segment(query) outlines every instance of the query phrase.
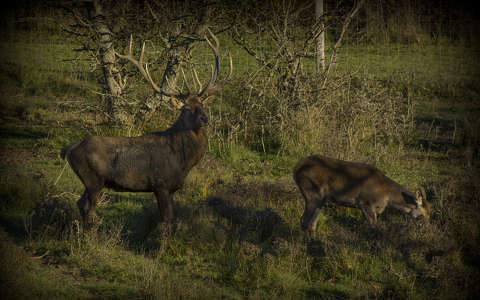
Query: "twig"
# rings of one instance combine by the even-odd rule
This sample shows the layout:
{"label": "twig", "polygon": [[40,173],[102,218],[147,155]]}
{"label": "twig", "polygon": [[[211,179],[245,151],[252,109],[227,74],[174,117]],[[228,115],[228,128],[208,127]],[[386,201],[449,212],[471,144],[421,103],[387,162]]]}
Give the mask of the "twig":
{"label": "twig", "polygon": [[69,195],[75,198],[78,198],[80,195],[74,193],[68,192],[62,192],[62,193],[54,195],[51,195],[51,198],[59,198],[65,195]]}
{"label": "twig", "polygon": [[65,164],[62,170],[55,181],[53,185],[55,186],[56,185],[63,174],[65,170],[68,163],[69,162],[65,162]]}
{"label": "twig", "polygon": [[360,0],[350,13],[346,18],[342,27],[342,30],[340,35],[338,39],[333,48],[332,54],[330,60],[330,62],[326,71],[325,72],[324,80],[321,88],[325,88],[330,71],[332,66],[335,62],[338,49],[340,45],[344,35],[351,21],[358,12],[360,8],[363,4],[365,0]]}
{"label": "twig", "polygon": [[47,251],[43,254],[39,256],[33,256],[32,259],[41,259],[50,253],[50,250],[45,250]]}

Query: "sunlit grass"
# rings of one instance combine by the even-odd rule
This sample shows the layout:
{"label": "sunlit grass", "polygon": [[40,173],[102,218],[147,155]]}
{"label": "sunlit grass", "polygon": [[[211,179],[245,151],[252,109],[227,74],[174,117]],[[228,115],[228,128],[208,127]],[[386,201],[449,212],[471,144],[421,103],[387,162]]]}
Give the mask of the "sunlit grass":
{"label": "sunlit grass", "polygon": [[[84,190],[82,184],[68,166],[62,174],[64,163],[58,156],[61,147],[90,134],[127,135],[128,128],[112,128],[96,123],[91,111],[79,111],[77,103],[96,103],[98,87],[86,60],[71,63],[73,46],[51,42],[9,42],[0,44],[1,60],[2,119],[1,138],[2,154],[0,190],[2,201],[0,222],[13,238],[2,245],[2,260],[7,276],[1,280],[19,292],[12,296],[42,298],[273,298],[390,298],[467,297],[470,291],[461,287],[461,283],[478,275],[477,239],[479,228],[475,201],[479,183],[471,179],[478,166],[475,154],[478,124],[473,116],[478,109],[478,63],[475,50],[451,46],[407,46],[403,45],[347,46],[340,52],[336,76],[358,71],[348,83],[353,87],[326,94],[322,105],[313,104],[284,122],[281,128],[272,125],[262,132],[255,125],[266,120],[254,115],[248,124],[255,129],[234,128],[230,125],[242,113],[249,116],[241,101],[244,94],[240,81],[256,67],[253,59],[229,41],[222,40],[225,50],[234,54],[235,81],[221,93],[218,101],[211,109],[213,119],[209,150],[203,160],[190,174],[184,187],[174,196],[177,218],[170,232],[158,221],[157,206],[151,193],[106,193],[98,210],[100,222],[88,231],[80,230],[75,202]],[[319,152],[332,156],[371,163],[409,189],[423,184],[434,207],[432,224],[418,228],[403,216],[389,211],[379,217],[379,234],[373,233],[359,211],[326,205],[317,228],[318,240],[305,244],[298,224],[303,210],[303,200],[291,177],[293,166],[303,156]],[[175,118],[162,110],[145,128],[151,129],[166,128]],[[203,67],[202,78],[207,76],[211,55],[207,47],[201,47]],[[37,217],[29,215],[38,203],[46,203],[49,210],[36,209]],[[449,142],[446,148],[433,148],[439,140]],[[414,117],[414,122],[405,125],[401,115]],[[278,107],[266,107],[262,110],[267,115]],[[455,112],[450,109],[449,101],[455,102]]]}

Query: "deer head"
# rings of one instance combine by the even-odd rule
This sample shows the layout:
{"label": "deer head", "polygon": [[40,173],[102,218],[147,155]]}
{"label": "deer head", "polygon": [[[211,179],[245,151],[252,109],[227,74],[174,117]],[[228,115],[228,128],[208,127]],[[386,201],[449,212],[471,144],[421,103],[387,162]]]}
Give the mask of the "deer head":
{"label": "deer head", "polygon": [[424,216],[427,221],[429,220],[430,216],[430,206],[428,202],[426,202],[426,193],[423,187],[419,187],[415,192],[415,206],[416,207],[411,210],[410,215],[413,219],[415,219],[420,216]]}

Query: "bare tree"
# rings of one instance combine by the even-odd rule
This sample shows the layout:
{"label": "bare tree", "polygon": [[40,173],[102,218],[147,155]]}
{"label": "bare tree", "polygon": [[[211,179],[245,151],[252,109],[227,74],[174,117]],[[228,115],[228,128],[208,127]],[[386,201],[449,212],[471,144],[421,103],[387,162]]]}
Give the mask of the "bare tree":
{"label": "bare tree", "polygon": [[[219,3],[213,3],[193,1],[158,1],[160,2],[144,3],[157,29],[155,33],[162,56],[158,61],[152,63],[164,63],[164,69],[159,88],[165,91],[169,86],[169,82],[177,80],[178,72],[181,65],[190,64],[192,52],[197,43],[205,41],[206,29],[214,23],[224,27],[214,30],[214,34],[218,34],[227,30],[231,27],[224,19],[224,11]],[[170,100],[174,104],[171,96],[160,93],[158,93],[152,98],[148,105],[153,109],[166,100]]]}
{"label": "bare tree", "polygon": [[93,29],[97,36],[99,48],[99,57],[101,68],[103,73],[104,89],[108,106],[108,110],[110,115],[115,122],[124,122],[123,118],[118,106],[118,102],[117,100],[121,95],[125,87],[126,82],[122,80],[121,73],[115,71],[114,67],[116,63],[115,58],[115,54],[113,46],[113,35],[106,23],[106,19],[101,5],[99,1],[93,0],[93,9],[91,15]]}
{"label": "bare tree", "polygon": [[352,20],[356,15],[365,2],[365,0],[359,0],[347,15],[344,20],[343,22],[342,29],[340,35],[337,40],[332,49],[332,52],[328,66],[325,72],[324,79],[322,86],[322,88],[325,88],[327,81],[329,73],[333,66],[335,66],[337,57],[338,50],[340,46],[344,36]]}
{"label": "bare tree", "polygon": [[[210,24],[212,19],[219,24],[228,24],[220,18],[223,16],[220,4],[214,3],[200,3],[193,1],[126,2],[88,0],[69,3],[71,4],[63,6],[72,18],[72,23],[64,26],[64,30],[83,46],[78,51],[85,51],[89,53],[102,88],[101,99],[105,105],[107,118],[114,123],[122,124],[133,118],[133,122],[139,122],[143,120],[150,114],[156,111],[159,106],[166,103],[173,104],[174,100],[168,101],[171,97],[157,93],[137,99],[131,94],[138,94],[138,89],[133,92],[132,87],[139,83],[137,76],[125,61],[117,61],[115,55],[115,48],[127,44],[127,30],[142,38],[155,47],[151,50],[158,54],[155,59],[148,62],[154,72],[163,74],[160,86],[163,90],[168,88],[168,82],[177,80],[179,66],[189,64],[191,60],[191,53],[197,43],[204,41],[205,28]],[[229,29],[227,25],[223,28],[216,28],[215,35]]]}
{"label": "bare tree", "polygon": [[74,2],[63,7],[72,17],[72,23],[63,27],[65,31],[83,46],[75,51],[85,51],[89,53],[95,69],[100,71],[99,81],[102,87],[102,95],[107,105],[107,115],[112,122],[116,123],[120,123],[124,122],[118,103],[118,99],[124,92],[126,85],[126,75],[118,71],[119,67],[115,59],[115,54],[113,46],[114,39],[114,35],[111,31],[107,16],[105,15],[103,5],[98,0],[88,1]]}
{"label": "bare tree", "polygon": [[[244,6],[239,8],[241,16],[234,27],[233,40],[249,54],[255,58],[259,66],[258,70],[253,74],[252,79],[257,75],[267,72],[265,81],[261,86],[272,86],[280,98],[286,99],[293,104],[298,103],[298,96],[301,89],[302,79],[306,75],[302,63],[302,58],[314,58],[315,54],[313,49],[316,38],[321,34],[320,22],[316,22],[311,26],[312,21],[311,9],[313,2],[299,4],[295,0],[274,1],[262,3],[244,2]],[[257,42],[262,40],[263,44]]]}
{"label": "bare tree", "polygon": [[[255,58],[259,66],[258,70],[251,75],[257,75],[266,71],[266,82],[261,83],[261,87],[272,86],[275,96],[286,100],[293,105],[297,105],[301,94],[324,88],[332,66],[336,61],[336,55],[344,35],[351,21],[357,13],[365,0],[359,0],[354,7],[346,17],[340,14],[340,9],[331,13],[331,18],[326,22],[325,13],[313,15],[311,8],[315,2],[307,2],[292,0],[284,1],[272,1],[259,3],[255,2],[243,2],[244,6],[238,8],[241,16],[235,26],[233,37],[235,42],[239,45],[249,54]],[[312,77],[304,68],[303,63],[304,59],[312,59],[316,58],[324,61],[319,53],[318,41],[326,30],[338,22],[342,22],[342,33],[334,45],[328,67],[320,75],[324,77],[316,87],[306,85]],[[262,40],[263,44],[257,42]]]}

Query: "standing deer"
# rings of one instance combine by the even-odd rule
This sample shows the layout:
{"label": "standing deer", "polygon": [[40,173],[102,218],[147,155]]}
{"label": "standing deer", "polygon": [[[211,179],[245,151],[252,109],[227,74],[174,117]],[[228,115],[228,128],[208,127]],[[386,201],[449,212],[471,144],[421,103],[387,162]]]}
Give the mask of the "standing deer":
{"label": "standing deer", "polygon": [[208,30],[216,44],[215,47],[205,35],[205,38],[215,57],[215,64],[209,82],[203,88],[194,70],[194,76],[199,86],[197,94],[193,95],[188,87],[184,73],[181,69],[188,92],[182,93],[173,83],[168,82],[169,90],[164,91],[153,81],[143,60],[145,46],[144,42],[139,61],[132,56],[132,37],[130,41],[129,54],[125,55],[116,54],[122,59],[126,59],[135,65],[156,92],[171,97],[174,104],[181,108],[180,116],[170,128],[164,131],[136,137],[124,137],[92,136],[65,147],[61,152],[61,157],[66,159],[85,187],[83,194],[77,203],[83,222],[87,224],[90,213],[95,211],[97,199],[101,190],[105,187],[116,191],[151,192],[155,194],[163,221],[170,222],[173,218],[173,194],[182,187],[185,179],[189,172],[202,158],[208,146],[207,129],[208,118],[203,108],[214,96],[201,100],[206,93],[218,90],[231,76],[233,70],[232,59],[230,55],[230,70],[226,78],[217,84],[217,78],[219,67],[219,41],[212,32]]}
{"label": "standing deer", "polygon": [[299,161],[295,167],[293,176],[305,200],[305,210],[301,220],[301,228],[313,237],[316,229],[316,223],[323,205],[327,199],[340,206],[360,208],[371,225],[376,224],[377,220],[377,214],[381,214],[387,206],[392,207],[411,216],[414,220],[418,217],[423,216],[428,220],[430,215],[430,206],[426,199],[425,191],[422,187],[413,194],[374,167],[366,164],[349,162],[317,155],[313,155]]}

